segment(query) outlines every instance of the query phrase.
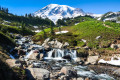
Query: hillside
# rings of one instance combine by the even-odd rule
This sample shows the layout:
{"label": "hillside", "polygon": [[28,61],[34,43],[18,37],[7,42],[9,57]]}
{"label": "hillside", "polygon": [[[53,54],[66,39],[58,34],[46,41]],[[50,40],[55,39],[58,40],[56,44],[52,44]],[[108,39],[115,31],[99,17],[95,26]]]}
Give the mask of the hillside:
{"label": "hillside", "polygon": [[[21,16],[15,15],[11,13],[7,13],[1,10],[0,11],[0,18],[6,21],[8,21],[14,23],[10,25],[20,26],[20,25],[22,22],[26,24],[27,26],[32,27],[36,25],[36,26],[45,25],[50,25],[50,22],[53,26],[55,24],[50,20],[47,18],[43,19],[39,17],[35,17],[31,14],[25,14],[25,16]],[[9,24],[10,24],[10,23],[9,22]]]}
{"label": "hillside", "polygon": [[[104,26],[104,22],[97,21],[93,20],[95,21],[88,21],[80,22],[79,24],[72,26],[67,26],[61,27],[61,31],[64,30],[70,31],[68,33],[55,35],[54,38],[58,38],[58,40],[63,42],[67,42],[71,44],[71,46],[77,46],[81,47],[85,45],[86,45],[91,48],[99,48],[99,46],[105,47],[106,46],[108,47],[110,43],[116,39],[120,36],[120,32],[117,30],[120,29],[118,26],[118,29],[110,28],[106,28],[108,27]],[[35,37],[39,39],[41,38],[38,36],[43,35],[45,34],[42,34],[38,33]],[[45,30],[46,34],[49,34],[50,30]],[[59,31],[59,28],[57,28],[53,31],[57,31],[55,32]],[[86,43],[83,42],[82,39],[86,40]],[[100,37],[100,39],[96,39],[99,35]],[[115,23],[113,24],[117,25],[119,24]],[[77,44],[74,44],[75,43]]]}

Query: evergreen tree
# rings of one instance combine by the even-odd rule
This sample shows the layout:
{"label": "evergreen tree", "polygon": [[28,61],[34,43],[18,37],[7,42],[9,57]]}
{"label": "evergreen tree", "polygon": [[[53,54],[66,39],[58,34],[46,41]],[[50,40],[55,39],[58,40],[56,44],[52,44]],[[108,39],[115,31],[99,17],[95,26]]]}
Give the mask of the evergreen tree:
{"label": "evergreen tree", "polygon": [[1,10],[1,5],[0,7],[0,12]]}
{"label": "evergreen tree", "polygon": [[53,37],[55,35],[53,26],[51,24],[51,20],[50,22],[51,34]]}
{"label": "evergreen tree", "polygon": [[25,23],[22,22],[21,26],[22,34],[23,35],[25,35]]}
{"label": "evergreen tree", "polygon": [[9,8],[6,8],[6,12],[7,14],[9,10],[7,9]]}
{"label": "evergreen tree", "polygon": [[25,17],[28,17],[27,13],[26,15],[25,13]]}
{"label": "evergreen tree", "polygon": [[47,37],[46,33],[43,26],[41,26],[42,30],[44,34],[44,39],[48,38]]}

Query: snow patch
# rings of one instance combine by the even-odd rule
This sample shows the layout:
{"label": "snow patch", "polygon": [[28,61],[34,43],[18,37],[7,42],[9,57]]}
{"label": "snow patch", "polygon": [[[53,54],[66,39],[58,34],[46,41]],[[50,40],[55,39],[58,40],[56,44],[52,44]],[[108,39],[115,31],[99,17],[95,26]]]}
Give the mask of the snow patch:
{"label": "snow patch", "polygon": [[68,33],[70,31],[58,31],[60,32],[55,32],[55,34],[59,34]]}

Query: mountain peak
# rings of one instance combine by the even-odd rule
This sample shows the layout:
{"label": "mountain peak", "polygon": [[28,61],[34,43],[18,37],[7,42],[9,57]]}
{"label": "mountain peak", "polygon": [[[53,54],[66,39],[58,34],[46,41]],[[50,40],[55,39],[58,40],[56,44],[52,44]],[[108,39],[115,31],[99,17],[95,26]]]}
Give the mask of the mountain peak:
{"label": "mountain peak", "polygon": [[34,13],[34,15],[39,17],[46,18],[46,17],[50,19],[51,19],[55,24],[58,19],[66,18],[70,17],[68,18],[74,17],[81,16],[79,15],[84,16],[85,14],[83,10],[79,8],[75,8],[65,5],[54,4],[50,4],[46,6],[38,11]]}

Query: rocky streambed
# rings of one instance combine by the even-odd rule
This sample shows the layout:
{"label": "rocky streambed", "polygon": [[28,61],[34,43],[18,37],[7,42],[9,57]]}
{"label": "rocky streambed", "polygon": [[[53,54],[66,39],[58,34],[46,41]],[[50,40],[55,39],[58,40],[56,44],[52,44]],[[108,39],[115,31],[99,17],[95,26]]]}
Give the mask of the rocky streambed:
{"label": "rocky streambed", "polygon": [[[70,49],[66,49],[66,46],[70,46],[69,45],[67,42],[63,44],[57,41],[58,40],[50,41],[50,39],[46,39],[41,47],[41,45],[39,45],[35,44],[31,39],[31,36],[24,37],[20,35],[18,36],[16,36],[16,42],[18,45],[11,51],[10,56],[13,60],[11,60],[11,63],[15,65],[11,65],[10,63],[10,60],[7,60],[9,65],[10,65],[13,67],[21,67],[25,69],[28,75],[28,79],[30,80],[34,79],[39,80],[72,80],[70,79],[75,80],[116,80],[116,79],[120,80],[116,77],[114,77],[115,75],[108,74],[110,73],[108,69],[108,72],[107,69],[103,69],[106,67],[102,67],[102,68],[95,65],[94,66],[90,65],[84,65],[85,62],[80,59],[82,58],[77,57],[77,53],[76,50]],[[31,75],[33,77],[30,77],[30,73]],[[95,58],[96,59],[99,57]],[[104,72],[107,71],[106,73]],[[93,61],[94,63],[94,60]]]}

